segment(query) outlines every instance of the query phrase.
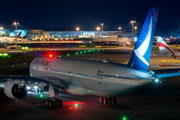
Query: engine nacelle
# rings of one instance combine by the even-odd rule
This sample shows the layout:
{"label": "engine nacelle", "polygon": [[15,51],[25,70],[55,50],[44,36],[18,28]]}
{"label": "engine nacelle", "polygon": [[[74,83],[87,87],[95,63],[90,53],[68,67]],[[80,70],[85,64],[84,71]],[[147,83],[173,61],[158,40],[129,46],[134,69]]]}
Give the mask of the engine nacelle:
{"label": "engine nacelle", "polygon": [[15,81],[16,80],[8,80],[5,84],[4,88],[4,92],[6,95],[8,97],[12,99],[17,99],[21,98],[25,96],[27,92],[26,86],[25,85],[22,87],[18,85]]}

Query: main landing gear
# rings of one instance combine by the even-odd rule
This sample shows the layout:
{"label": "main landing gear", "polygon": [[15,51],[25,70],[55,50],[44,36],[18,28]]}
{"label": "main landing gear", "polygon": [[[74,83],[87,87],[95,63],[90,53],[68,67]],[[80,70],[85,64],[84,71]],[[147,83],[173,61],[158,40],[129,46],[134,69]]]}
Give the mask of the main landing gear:
{"label": "main landing gear", "polygon": [[107,104],[111,103],[112,104],[116,104],[117,102],[116,97],[100,97],[99,100],[100,103]]}
{"label": "main landing gear", "polygon": [[62,100],[61,100],[56,97],[58,95],[54,93],[57,93],[55,90],[54,86],[50,85],[49,88],[49,92],[48,92],[50,96],[50,98],[46,100],[46,106],[51,107],[56,107],[54,106],[61,107],[63,106],[63,104]]}
{"label": "main landing gear", "polygon": [[63,104],[62,100],[60,100],[56,98],[49,98],[51,99],[47,99],[46,102],[46,106],[51,107],[56,107],[54,106],[61,107],[63,106]]}

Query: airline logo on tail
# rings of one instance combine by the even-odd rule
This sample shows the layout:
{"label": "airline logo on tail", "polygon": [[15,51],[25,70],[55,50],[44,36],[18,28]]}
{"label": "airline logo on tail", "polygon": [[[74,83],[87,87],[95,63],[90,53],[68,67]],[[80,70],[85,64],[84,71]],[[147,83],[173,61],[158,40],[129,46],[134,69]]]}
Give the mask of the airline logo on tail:
{"label": "airline logo on tail", "polygon": [[159,11],[159,7],[153,7],[155,8],[151,8],[149,11],[145,21],[143,27],[139,36],[139,38],[136,43],[134,50],[129,61],[128,66],[133,68],[135,69],[147,71],[149,66],[149,62],[152,48],[154,36],[156,25],[158,15]]}
{"label": "airline logo on tail", "polygon": [[2,36],[7,36],[8,32],[7,30]]}
{"label": "airline logo on tail", "polygon": [[149,64],[145,58],[144,57],[145,54],[148,48],[150,41],[152,30],[152,17],[151,20],[148,32],[146,37],[144,41],[139,48],[135,49],[134,52],[139,59],[143,61],[146,65],[150,65]]}
{"label": "airline logo on tail", "polygon": [[175,57],[176,59],[176,57],[173,51],[161,37],[157,37],[158,47],[159,47],[159,51],[162,53],[165,52],[163,53],[167,52],[171,52],[172,53],[172,57]]}

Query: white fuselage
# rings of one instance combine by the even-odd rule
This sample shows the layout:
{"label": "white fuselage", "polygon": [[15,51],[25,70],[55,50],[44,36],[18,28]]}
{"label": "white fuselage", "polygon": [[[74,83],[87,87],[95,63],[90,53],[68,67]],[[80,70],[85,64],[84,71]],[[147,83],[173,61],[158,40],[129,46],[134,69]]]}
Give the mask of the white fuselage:
{"label": "white fuselage", "polygon": [[[132,92],[151,82],[152,82],[152,74],[142,71],[130,68],[124,65],[118,63],[89,60],[78,59],[60,58],[54,58],[40,57],[36,57],[32,62],[30,68],[30,75],[34,77],[44,78],[47,77],[52,77],[60,79],[64,81],[68,87],[67,92],[72,94],[79,95],[84,95],[91,94],[104,97],[108,97],[120,95]],[[131,79],[115,77],[100,76],[96,75],[97,73],[106,74],[106,75],[125,76],[135,77],[137,78],[141,77],[142,79]],[[59,85],[60,87],[60,82],[57,80],[50,79],[48,80],[58,86]]]}

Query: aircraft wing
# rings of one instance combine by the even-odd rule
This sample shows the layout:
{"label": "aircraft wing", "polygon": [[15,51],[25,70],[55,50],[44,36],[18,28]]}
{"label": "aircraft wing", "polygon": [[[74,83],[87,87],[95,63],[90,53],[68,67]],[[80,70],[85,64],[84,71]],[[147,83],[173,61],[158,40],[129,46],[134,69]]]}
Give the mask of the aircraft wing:
{"label": "aircraft wing", "polygon": [[178,69],[170,69],[156,70],[151,70],[154,72],[155,76],[157,76],[159,78],[164,78],[169,77],[180,76],[180,68],[176,68]]}
{"label": "aircraft wing", "polygon": [[130,79],[134,79],[132,80],[137,79],[147,79],[143,77],[127,76],[123,76],[115,75],[103,74],[97,73],[96,75],[107,77],[112,77],[119,78]]}
{"label": "aircraft wing", "polygon": [[52,84],[59,87],[64,89],[68,87],[68,85],[62,80],[58,78],[52,77],[51,76],[49,77],[44,76],[43,78],[32,77],[28,76],[15,76],[11,75],[13,76],[0,75],[0,79],[11,79],[18,80],[16,79],[21,80],[30,81],[39,82],[43,82],[47,84]]}

